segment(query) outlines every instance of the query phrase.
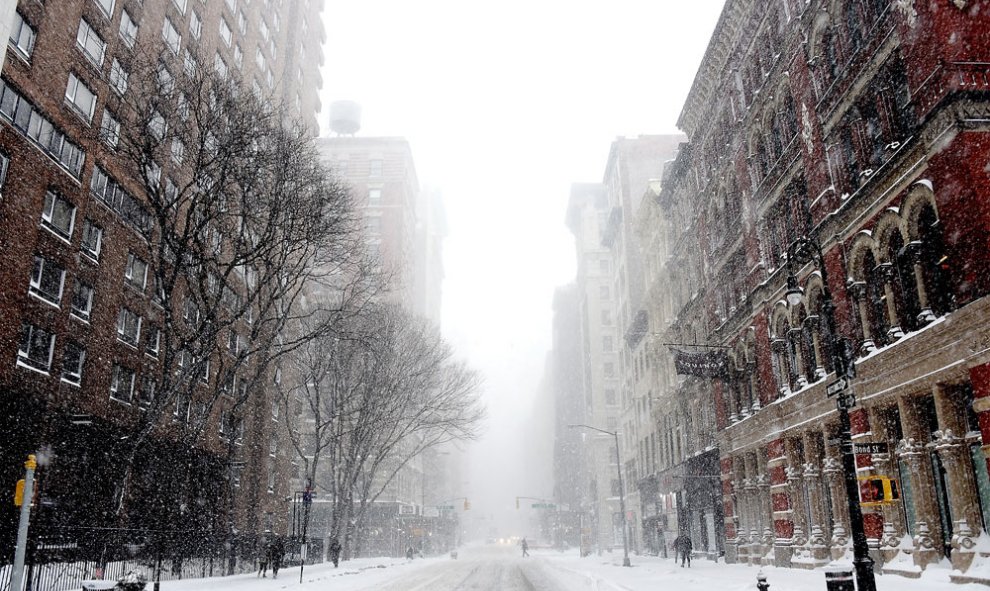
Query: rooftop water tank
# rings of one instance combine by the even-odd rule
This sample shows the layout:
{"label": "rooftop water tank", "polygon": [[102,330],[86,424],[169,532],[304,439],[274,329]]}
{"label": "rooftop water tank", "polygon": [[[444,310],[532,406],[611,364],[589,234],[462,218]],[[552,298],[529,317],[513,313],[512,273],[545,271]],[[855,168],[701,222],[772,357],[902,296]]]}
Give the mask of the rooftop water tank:
{"label": "rooftop water tank", "polygon": [[357,102],[343,100],[332,102],[330,106],[330,127],[333,132],[339,135],[354,135],[360,128],[361,107]]}

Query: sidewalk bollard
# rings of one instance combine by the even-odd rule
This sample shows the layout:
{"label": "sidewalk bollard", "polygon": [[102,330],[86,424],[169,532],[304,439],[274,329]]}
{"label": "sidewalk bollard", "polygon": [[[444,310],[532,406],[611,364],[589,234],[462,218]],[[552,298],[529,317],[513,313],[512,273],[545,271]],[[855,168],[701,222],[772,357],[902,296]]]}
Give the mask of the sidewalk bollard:
{"label": "sidewalk bollard", "polygon": [[855,587],[852,568],[848,567],[833,567],[825,570],[825,574],[827,591],[855,591]]}
{"label": "sidewalk bollard", "polygon": [[769,585],[767,581],[766,575],[761,570],[757,574],[757,587],[759,591],[769,591]]}

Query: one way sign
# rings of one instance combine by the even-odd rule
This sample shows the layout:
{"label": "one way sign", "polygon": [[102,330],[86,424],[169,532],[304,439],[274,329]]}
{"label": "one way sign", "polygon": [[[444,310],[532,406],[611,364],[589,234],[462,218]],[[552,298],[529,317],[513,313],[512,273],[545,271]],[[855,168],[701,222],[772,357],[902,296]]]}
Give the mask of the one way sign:
{"label": "one way sign", "polygon": [[831,397],[843,392],[848,388],[849,384],[847,378],[840,378],[835,381],[827,385],[826,390],[827,397]]}

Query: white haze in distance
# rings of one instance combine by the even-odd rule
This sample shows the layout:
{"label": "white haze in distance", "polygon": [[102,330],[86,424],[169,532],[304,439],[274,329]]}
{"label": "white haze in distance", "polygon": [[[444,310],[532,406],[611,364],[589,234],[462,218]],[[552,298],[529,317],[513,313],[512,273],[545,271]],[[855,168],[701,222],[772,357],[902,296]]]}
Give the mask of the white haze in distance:
{"label": "white haze in distance", "polygon": [[471,465],[463,472],[474,509],[467,515],[484,534],[497,521],[501,535],[535,533],[523,523],[526,511],[514,511],[515,495],[550,496],[552,433],[534,432],[531,416],[551,341],[551,303],[554,288],[574,280],[574,243],[563,222],[571,182],[600,182],[611,142],[616,136],[675,132],[677,119],[720,12],[723,0],[498,1],[484,2],[441,0],[330,0],[323,11],[327,34],[321,126],[327,131],[329,102],[347,98],[363,105],[361,136],[404,136],[409,140],[421,182],[442,190],[450,232],[444,246],[443,332],[463,357],[484,374],[489,419],[484,439],[471,447]]}

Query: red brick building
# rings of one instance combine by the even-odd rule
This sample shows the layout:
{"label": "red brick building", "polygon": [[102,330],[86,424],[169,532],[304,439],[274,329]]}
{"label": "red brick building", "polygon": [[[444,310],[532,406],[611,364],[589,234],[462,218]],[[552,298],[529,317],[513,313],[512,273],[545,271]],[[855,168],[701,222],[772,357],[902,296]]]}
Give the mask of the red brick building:
{"label": "red brick building", "polygon": [[[177,64],[212,55],[212,63],[197,65],[237,74],[280,99],[316,134],[323,26],[320,19],[322,0],[61,0],[57,2],[19,1],[0,83],[0,376],[0,430],[5,434],[0,453],[0,488],[12,490],[27,454],[43,451],[47,461],[38,472],[42,500],[35,517],[36,528],[76,527],[104,524],[111,509],[112,441],[119,425],[128,422],[152,394],[150,376],[156,366],[159,334],[151,320],[156,314],[143,250],[148,248],[139,231],[148,221],[140,204],[140,185],[122,175],[115,150],[120,124],[115,114],[127,89],[127,57],[139,46],[171,49]],[[221,409],[216,409],[200,442],[193,450],[177,446],[168,433],[185,428],[179,407],[173,424],[164,427],[141,461],[153,467],[138,488],[155,494],[134,505],[133,511],[147,521],[155,515],[179,515],[168,526],[203,531],[227,526],[227,502],[234,503],[233,529],[246,534],[284,527],[289,461],[288,445],[275,444],[278,417],[272,415],[272,392],[260,391],[251,399],[242,434],[229,433]],[[0,514],[0,539],[11,540],[17,519],[8,503]],[[183,483],[167,476],[176,462],[190,467]],[[233,437],[242,451],[234,462],[227,461],[224,449]],[[204,378],[204,389],[221,387],[212,379]]]}
{"label": "red brick building", "polygon": [[[890,476],[900,487],[897,501],[863,508],[866,531],[880,568],[912,575],[943,558],[978,579],[990,517],[990,488],[985,451],[990,443],[990,297],[990,201],[987,162],[990,151],[990,41],[985,3],[969,1],[893,2],[885,0],[776,0],[771,3],[728,0],[678,123],[690,139],[668,170],[658,204],[692,248],[679,248],[680,284],[673,285],[673,334],[683,342],[728,347],[723,377],[689,376],[680,389],[714,403],[728,560],[810,567],[850,552],[849,527],[838,448],[830,443],[838,432],[837,412],[824,390],[833,379],[829,350],[832,335],[854,343],[857,375],[852,386],[859,403],[852,411],[854,442],[887,444],[885,453],[857,454],[859,476]],[[788,247],[804,235],[821,244],[839,335],[824,334],[822,272],[812,263],[795,270],[804,297],[797,306],[786,303]]]}

